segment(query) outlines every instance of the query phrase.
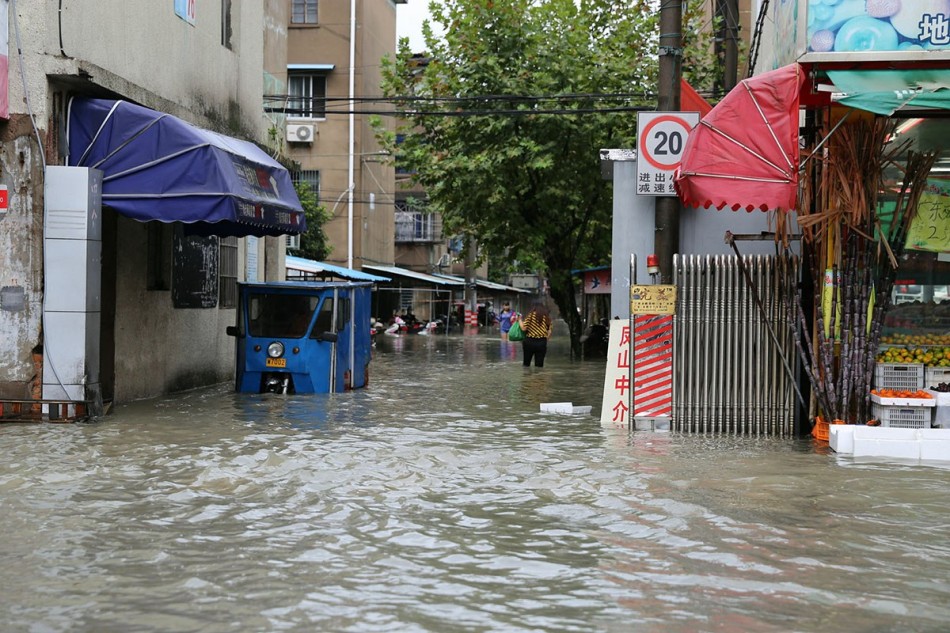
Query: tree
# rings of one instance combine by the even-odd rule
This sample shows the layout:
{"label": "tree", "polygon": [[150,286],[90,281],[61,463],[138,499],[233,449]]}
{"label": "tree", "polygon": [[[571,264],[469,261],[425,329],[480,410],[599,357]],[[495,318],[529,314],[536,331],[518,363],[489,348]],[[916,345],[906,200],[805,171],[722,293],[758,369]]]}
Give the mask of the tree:
{"label": "tree", "polygon": [[657,12],[650,2],[639,0],[449,0],[430,4],[433,20],[443,26],[446,34],[441,40],[424,28],[428,53],[425,60],[411,54],[406,39],[400,42],[396,58],[383,61],[383,92],[395,101],[404,122],[393,134],[377,128],[382,142],[427,191],[429,211],[440,213],[447,233],[476,235],[483,252],[507,252],[508,260],[543,261],[552,296],[569,328],[574,352],[579,352],[582,323],[576,307],[576,281],[569,271],[610,262],[612,193],[601,173],[599,149],[635,146],[636,110],[655,107]]}
{"label": "tree", "polygon": [[294,250],[296,255],[310,260],[323,261],[328,257],[332,250],[328,237],[323,228],[331,216],[323,205],[319,204],[317,196],[308,183],[301,181],[294,185],[304,211],[307,227],[307,231],[301,234],[300,247]]}

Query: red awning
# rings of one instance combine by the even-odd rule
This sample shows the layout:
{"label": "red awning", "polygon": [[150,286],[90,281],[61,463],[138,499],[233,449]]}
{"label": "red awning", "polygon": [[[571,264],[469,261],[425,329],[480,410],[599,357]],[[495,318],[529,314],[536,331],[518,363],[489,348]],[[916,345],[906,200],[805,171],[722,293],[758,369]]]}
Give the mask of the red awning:
{"label": "red awning", "polygon": [[713,106],[692,87],[686,80],[681,78],[680,82],[680,111],[687,112],[695,111],[700,113],[700,117],[704,117],[711,112]]}
{"label": "red awning", "polygon": [[799,94],[805,75],[797,63],[743,81],[726,95],[689,135],[674,182],[680,197],[686,205],[694,206],[754,210],[797,209],[797,197],[799,148]]}

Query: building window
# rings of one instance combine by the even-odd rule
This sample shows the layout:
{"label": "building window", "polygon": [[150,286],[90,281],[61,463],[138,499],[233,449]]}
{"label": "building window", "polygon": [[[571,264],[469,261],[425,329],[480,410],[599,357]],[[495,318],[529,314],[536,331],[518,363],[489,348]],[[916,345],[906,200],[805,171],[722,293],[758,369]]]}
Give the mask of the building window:
{"label": "building window", "polygon": [[221,44],[228,49],[232,49],[232,31],[231,10],[232,0],[221,0]]}
{"label": "building window", "polygon": [[289,74],[289,92],[288,115],[292,117],[313,118],[326,118],[326,74]]}
{"label": "building window", "polygon": [[441,240],[441,216],[425,211],[425,202],[417,200],[396,200],[394,217],[395,223],[395,239],[396,243],[413,242],[435,242]]}
{"label": "building window", "polygon": [[318,0],[293,0],[292,5],[292,24],[317,24]]}
{"label": "building window", "polygon": [[320,195],[320,170],[300,170],[298,171],[292,172],[291,176],[293,184],[297,185],[301,183],[306,183],[309,187],[310,191],[314,193],[319,201]]}
{"label": "building window", "polygon": [[237,304],[238,250],[238,237],[221,237],[219,241],[219,299],[218,304],[220,308],[235,308]]}

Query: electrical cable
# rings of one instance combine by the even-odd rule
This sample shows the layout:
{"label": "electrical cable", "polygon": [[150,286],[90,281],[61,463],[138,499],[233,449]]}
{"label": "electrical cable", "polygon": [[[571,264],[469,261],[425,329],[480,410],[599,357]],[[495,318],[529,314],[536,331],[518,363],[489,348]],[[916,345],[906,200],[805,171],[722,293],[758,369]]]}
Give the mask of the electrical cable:
{"label": "electrical cable", "polygon": [[[16,7],[16,0],[10,0],[10,14],[12,18],[17,49],[17,58],[27,111],[38,145],[38,152],[45,177],[46,166],[45,151],[31,103],[24,68],[22,46]],[[50,353],[49,342],[44,335],[48,332],[47,321],[47,295],[48,281],[46,277],[46,267],[44,264],[44,287],[42,297],[42,310],[41,319],[44,336],[43,345],[43,363],[44,369],[48,368],[63,392],[65,398],[70,397],[64,384],[56,370]],[[44,202],[44,234],[48,223],[47,210]]]}

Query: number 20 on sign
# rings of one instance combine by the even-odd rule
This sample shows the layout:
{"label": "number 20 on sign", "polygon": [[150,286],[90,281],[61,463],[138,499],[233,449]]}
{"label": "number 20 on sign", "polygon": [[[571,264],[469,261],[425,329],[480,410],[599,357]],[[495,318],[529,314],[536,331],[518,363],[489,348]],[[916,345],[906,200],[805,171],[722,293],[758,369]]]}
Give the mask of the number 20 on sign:
{"label": "number 20 on sign", "polygon": [[641,112],[638,116],[638,135],[637,186],[636,191],[638,195],[676,196],[673,184],[673,175],[681,160],[686,141],[691,130],[698,124],[700,117],[699,112]]}

